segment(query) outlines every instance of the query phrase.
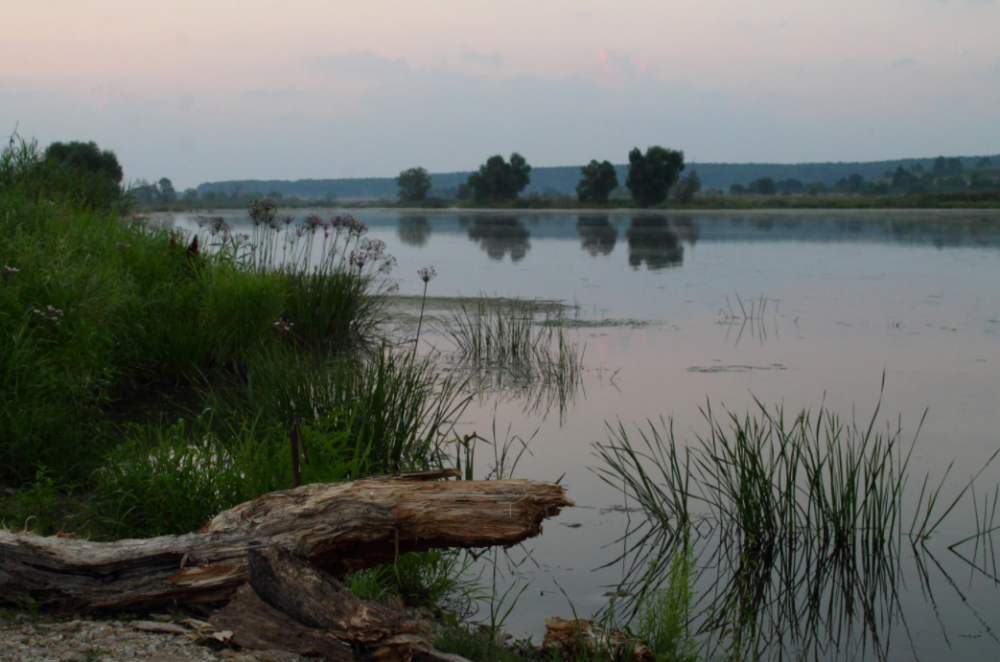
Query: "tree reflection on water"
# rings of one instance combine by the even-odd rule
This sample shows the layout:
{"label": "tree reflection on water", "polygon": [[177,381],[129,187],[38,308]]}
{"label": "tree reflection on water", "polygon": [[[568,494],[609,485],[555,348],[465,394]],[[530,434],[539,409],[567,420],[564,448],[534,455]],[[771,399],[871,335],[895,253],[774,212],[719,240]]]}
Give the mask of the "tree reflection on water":
{"label": "tree reflection on water", "polygon": [[432,228],[426,216],[422,215],[401,215],[398,220],[397,235],[402,243],[409,246],[420,247],[424,246],[432,233]]}
{"label": "tree reflection on water", "polygon": [[609,215],[605,214],[595,214],[593,215],[582,215],[578,217],[576,227],[581,240],[581,247],[592,256],[603,255],[609,255],[613,250],[616,244],[618,236],[618,228],[611,223]]}
{"label": "tree reflection on water", "polygon": [[509,253],[512,261],[517,262],[523,259],[530,248],[530,233],[522,224],[517,216],[498,215],[482,216],[478,215],[471,217],[459,217],[460,225],[467,226],[469,239],[478,243],[486,252],[490,259],[501,260]]}
{"label": "tree reflection on water", "polygon": [[626,233],[629,249],[629,265],[637,270],[644,262],[650,271],[683,265],[684,250],[677,234],[670,229],[666,217],[656,217],[638,216],[632,218],[631,225]]}

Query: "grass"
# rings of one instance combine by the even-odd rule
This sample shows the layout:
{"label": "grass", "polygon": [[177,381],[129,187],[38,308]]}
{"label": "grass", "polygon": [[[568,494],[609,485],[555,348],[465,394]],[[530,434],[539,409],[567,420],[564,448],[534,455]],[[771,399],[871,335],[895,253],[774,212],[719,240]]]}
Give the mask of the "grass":
{"label": "grass", "polygon": [[482,298],[475,301],[474,307],[462,303],[441,326],[441,332],[455,345],[457,361],[470,368],[481,382],[486,375],[492,388],[537,390],[538,386],[562,395],[563,405],[581,384],[583,349],[569,340],[559,320],[559,314],[554,318],[547,314],[543,320],[536,320],[536,306],[531,302],[515,300]]}
{"label": "grass", "polygon": [[[918,492],[909,482],[909,464],[915,443],[904,444],[898,427],[877,431],[878,405],[866,425],[843,421],[822,406],[815,414],[805,409],[789,420],[780,408],[770,410],[757,401],[755,409],[742,416],[727,411],[720,419],[709,406],[702,410],[710,432],[685,445],[679,444],[668,421],[638,429],[637,442],[621,423],[608,427],[609,442],[597,446],[603,478],[641,506],[647,520],[625,536],[626,550],[613,564],[626,563],[623,583],[635,597],[625,608],[643,623],[649,613],[671,613],[671,605],[685,602],[683,594],[676,592],[678,568],[688,563],[689,535],[703,566],[714,571],[704,580],[691,617],[711,654],[731,659],[756,659],[768,651],[839,650],[850,642],[865,641],[879,660],[887,656],[885,624],[902,618],[896,585],[901,572],[901,546],[905,543],[918,564],[925,564],[929,553],[924,546],[1000,452],[994,453],[954,497],[942,497],[950,466],[937,484],[925,477]],[[986,499],[981,514],[977,508],[978,535],[956,544],[987,538],[994,522],[993,507]],[[922,588],[926,582],[926,569],[919,573]]]}
{"label": "grass", "polygon": [[[381,242],[367,240],[365,225],[347,216],[309,217],[297,224],[263,201],[249,208],[255,226],[251,236],[237,236],[222,218],[205,218],[197,236],[155,227],[129,214],[120,197],[83,195],[93,188],[87,174],[53,170],[33,143],[14,140],[0,152],[0,480],[0,518],[47,534],[68,526],[99,538],[191,531],[220,509],[298,481],[329,481],[432,465],[439,461],[438,441],[465,405],[461,382],[437,377],[432,365],[395,351],[378,339],[392,261]],[[302,444],[302,465],[296,472],[289,442],[294,435]]]}
{"label": "grass", "polygon": [[[686,533],[682,548],[672,556],[664,588],[651,588],[648,584],[637,605],[635,618],[631,630],[653,652],[658,662],[696,662],[698,657],[689,624],[693,599],[693,584],[696,576],[694,552]],[[651,570],[656,565],[655,560],[651,565]]]}
{"label": "grass", "polygon": [[[296,224],[265,199],[247,210],[255,225],[250,236],[237,235],[222,217],[205,217],[196,235],[154,227],[128,213],[127,198],[96,199],[86,174],[58,171],[42,161],[33,143],[13,142],[0,153],[0,486],[0,518],[4,525],[42,534],[67,533],[98,540],[182,533],[196,530],[217,512],[265,493],[306,482],[329,482],[441,465],[446,460],[441,443],[469,401],[464,380],[438,375],[433,363],[380,339],[393,260],[382,243],[365,238],[366,226],[348,216],[308,217]],[[396,563],[351,578],[356,589],[373,597],[395,596],[407,604],[466,613],[472,590],[461,577],[465,554],[436,550],[400,557]]]}

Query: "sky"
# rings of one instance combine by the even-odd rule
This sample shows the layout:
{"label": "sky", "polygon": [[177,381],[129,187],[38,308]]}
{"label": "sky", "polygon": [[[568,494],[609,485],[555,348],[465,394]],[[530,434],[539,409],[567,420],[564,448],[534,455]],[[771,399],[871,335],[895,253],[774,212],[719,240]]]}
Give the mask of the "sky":
{"label": "sky", "polygon": [[16,132],[45,146],[55,140],[92,140],[117,154],[128,179],[170,177],[178,189],[213,180],[390,176],[418,164],[433,172],[473,170],[492,154],[521,153],[534,166],[576,165],[594,159],[625,163],[630,148],[657,145],[683,150],[689,162],[782,162],[847,161],[1000,153],[1000,0],[504,0],[171,0],[0,0],[5,25],[0,43],[0,136]]}

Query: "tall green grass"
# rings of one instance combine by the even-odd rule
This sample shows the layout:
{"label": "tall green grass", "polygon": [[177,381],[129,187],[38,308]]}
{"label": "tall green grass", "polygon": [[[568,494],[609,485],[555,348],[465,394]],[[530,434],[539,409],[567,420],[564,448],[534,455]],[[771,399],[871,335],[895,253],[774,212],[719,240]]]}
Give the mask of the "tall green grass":
{"label": "tall green grass", "polygon": [[582,385],[584,348],[569,339],[561,323],[561,316],[548,314],[542,319],[537,319],[537,307],[530,301],[498,299],[479,299],[472,308],[462,301],[461,307],[440,325],[440,332],[454,343],[457,362],[471,371],[472,380],[482,389],[525,400],[527,410],[536,411],[558,405],[560,412],[564,411]]}
{"label": "tall green grass", "polygon": [[[703,584],[692,619],[713,653],[731,659],[755,659],[774,652],[837,650],[863,642],[882,660],[887,654],[887,625],[902,617],[897,586],[904,540],[919,563],[926,552],[924,545],[1000,452],[994,453],[972,479],[947,499],[943,495],[949,468],[935,485],[926,477],[918,490],[909,484],[909,465],[915,443],[904,444],[899,427],[876,430],[879,406],[865,425],[843,421],[824,407],[787,418],[781,408],[770,410],[758,401],[754,409],[742,416],[728,411],[720,418],[709,406],[702,411],[710,431],[686,444],[678,443],[670,422],[651,423],[633,433],[620,423],[608,427],[609,443],[597,445],[601,476],[642,508],[647,519],[625,536],[625,552],[612,563],[625,563],[623,582],[637,597],[629,604],[633,614],[649,604],[649,592],[669,581],[691,533],[701,563],[715,574]],[[917,573],[923,587],[926,572]]]}
{"label": "tall green grass", "polygon": [[[129,398],[139,397],[147,403],[163,388],[178,385],[209,393],[246,377],[250,359],[280,346],[299,347],[306,353],[334,348],[348,353],[371,338],[382,318],[384,280],[380,276],[392,263],[383,246],[362,240],[363,224],[342,217],[332,239],[321,238],[334,221],[287,227],[263,223],[253,238],[236,237],[224,222],[213,221],[199,237],[152,227],[144,222],[89,203],[73,193],[72,185],[47,172],[58,166],[42,160],[35,144],[20,141],[0,150],[0,480],[11,485],[30,480],[41,464],[68,482],[84,484],[106,450],[121,442],[122,434],[115,426],[130,409]],[[280,256],[279,236],[297,235],[291,252]],[[64,179],[89,175],[58,170]]]}

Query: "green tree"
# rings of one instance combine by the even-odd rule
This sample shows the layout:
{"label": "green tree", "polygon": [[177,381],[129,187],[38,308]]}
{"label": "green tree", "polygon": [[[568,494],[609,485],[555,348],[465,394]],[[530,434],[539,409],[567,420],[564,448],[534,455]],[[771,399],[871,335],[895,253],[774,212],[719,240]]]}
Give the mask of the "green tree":
{"label": "green tree", "polygon": [[676,200],[682,204],[689,203],[693,198],[697,192],[701,190],[701,180],[694,169],[689,174],[684,177],[679,179],[674,189],[674,193]]}
{"label": "green tree", "polygon": [[730,186],[729,191],[729,195],[743,195],[747,193],[746,187],[737,183],[735,183]]}
{"label": "green tree", "polygon": [[530,182],[530,175],[531,167],[521,155],[515,152],[511,155],[509,164],[499,155],[492,156],[477,171],[468,177],[468,184],[477,202],[497,202],[516,199],[518,195]]}
{"label": "green tree", "polygon": [[395,180],[399,188],[399,199],[406,202],[417,202],[425,200],[432,187],[432,183],[431,178],[426,169],[422,167],[415,167],[403,171],[397,176]]}
{"label": "green tree", "polygon": [[641,207],[653,206],[666,200],[669,190],[677,180],[680,172],[684,169],[684,156],[682,151],[672,150],[657,146],[647,148],[645,155],[636,147],[629,154],[629,168],[626,185],[636,203]]}
{"label": "green tree", "polygon": [[576,188],[577,195],[580,202],[600,204],[606,204],[612,191],[618,187],[618,179],[614,166],[608,161],[599,162],[592,160],[588,165],[581,167],[581,178]]}
{"label": "green tree", "polygon": [[749,188],[750,192],[762,195],[774,195],[777,191],[777,187],[774,181],[771,177],[762,177],[750,183]]}
{"label": "green tree", "polygon": [[123,171],[114,152],[109,150],[101,150],[95,142],[72,141],[68,143],[56,142],[49,145],[45,152],[45,159],[54,160],[65,165],[95,174],[101,173],[107,176],[117,184],[121,183],[123,176]]}
{"label": "green tree", "polygon": [[934,160],[932,171],[934,175],[939,177],[944,176],[961,174],[965,170],[960,158],[947,158],[940,156]]}
{"label": "green tree", "polygon": [[991,167],[992,163],[990,157],[983,157],[978,160],[976,164],[976,168],[979,169]]}
{"label": "green tree", "polygon": [[165,177],[159,180],[159,192],[162,202],[167,203],[171,203],[176,202],[177,198],[176,191],[170,179]]}
{"label": "green tree", "polygon": [[778,190],[784,193],[796,193],[800,192],[804,189],[804,185],[801,180],[794,178],[789,178],[776,183],[776,186]]}

